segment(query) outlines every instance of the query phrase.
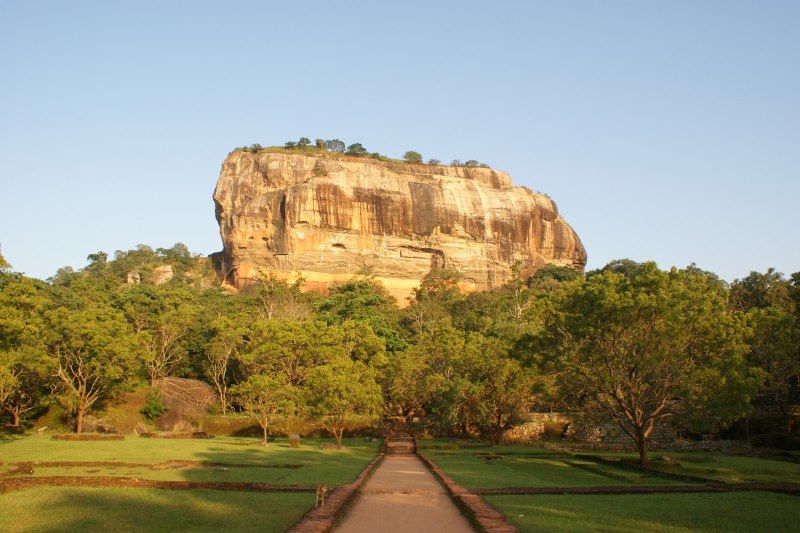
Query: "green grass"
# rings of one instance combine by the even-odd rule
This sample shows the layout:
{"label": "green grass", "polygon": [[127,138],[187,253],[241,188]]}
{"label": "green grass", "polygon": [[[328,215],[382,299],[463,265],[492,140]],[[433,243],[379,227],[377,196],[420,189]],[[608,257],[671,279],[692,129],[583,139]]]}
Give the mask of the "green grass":
{"label": "green grass", "polygon": [[[353,481],[378,451],[381,442],[369,442],[359,439],[345,439],[343,450],[322,449],[323,444],[333,444],[330,439],[304,439],[300,447],[294,449],[283,438],[262,447],[258,439],[229,437],[198,440],[164,440],[129,437],[122,441],[54,441],[45,435],[0,439],[0,472],[9,470],[12,462],[116,462],[154,464],[172,460],[201,461],[240,465],[153,469],[141,466],[34,467],[34,476],[126,476],[160,480],[236,482],[258,482],[287,485],[316,485],[324,481],[330,488]],[[302,516],[315,502],[315,493],[266,493],[202,490],[165,490],[126,488],[83,488],[42,486],[0,494],[0,531],[73,531],[77,530],[164,531],[240,531],[283,531]],[[298,468],[263,468],[264,465],[302,465]]]}
{"label": "green grass", "polygon": [[795,530],[800,522],[800,499],[788,495],[760,492],[747,493],[631,495],[553,496],[492,496],[485,498],[523,531],[590,531],[621,532],[664,531],[675,532],[698,531],[724,531],[771,532]]}
{"label": "green grass", "polygon": [[314,503],[315,494],[255,493],[201,490],[187,491],[168,491],[149,489],[107,488],[101,489],[83,488],[38,487],[0,495],[0,531],[224,531],[256,531],[279,532],[296,522]]}
{"label": "green grass", "polygon": [[162,480],[219,481],[245,481],[286,485],[316,485],[324,481],[331,487],[354,480],[378,450],[379,442],[368,442],[358,439],[346,439],[342,450],[322,450],[322,445],[334,442],[326,439],[305,439],[299,448],[293,448],[282,438],[265,446],[258,446],[258,439],[232,437],[178,440],[129,437],[122,441],[87,441],[83,442],[55,441],[45,436],[30,436],[0,444],[0,460],[6,463],[26,461],[112,461],[153,464],[171,460],[204,461],[240,465],[301,465],[300,468],[250,468],[246,466],[171,468],[158,470],[142,467],[34,467],[34,476],[120,476]]}
{"label": "green grass", "polygon": [[[638,485],[665,485],[685,483],[593,461],[574,458],[531,447],[496,447],[481,449],[469,448],[458,450],[424,449],[424,453],[462,486],[469,488],[533,487],[567,487]],[[488,453],[494,458],[486,459]]]}
{"label": "green grass", "polygon": [[346,438],[344,450],[322,450],[322,445],[334,442],[326,439],[305,439],[299,448],[291,448],[285,440],[280,439],[264,447],[258,445],[258,439],[229,437],[191,440],[149,439],[128,437],[123,441],[53,441],[47,436],[29,436],[0,443],[0,460],[6,463],[29,461],[112,461],[152,464],[170,460],[186,460],[245,465],[303,465],[297,469],[278,468],[212,467],[153,470],[148,468],[126,467],[59,467],[51,468],[35,467],[34,472],[37,476],[64,475],[128,476],[162,480],[219,481],[246,481],[283,484],[316,484],[325,481],[330,487],[352,481],[377,452],[380,443]]}
{"label": "green grass", "polygon": [[[741,456],[729,456],[704,453],[667,453],[667,454],[653,454],[651,461],[651,466],[664,471],[700,477],[707,479],[731,483],[750,482],[789,482],[800,483],[800,464],[786,461],[765,459]],[[663,455],[667,455],[676,462],[665,462],[659,458]],[[633,457],[626,454],[619,454],[625,457]]]}

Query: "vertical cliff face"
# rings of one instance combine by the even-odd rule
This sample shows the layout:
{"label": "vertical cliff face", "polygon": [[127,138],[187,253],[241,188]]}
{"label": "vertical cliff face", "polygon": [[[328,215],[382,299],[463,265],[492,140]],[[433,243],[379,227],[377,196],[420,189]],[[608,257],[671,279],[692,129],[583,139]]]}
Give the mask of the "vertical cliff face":
{"label": "vertical cliff face", "polygon": [[308,288],[321,288],[349,278],[367,268],[397,297],[401,305],[432,266],[455,268],[462,273],[464,290],[489,289],[503,284],[509,277],[512,264],[519,262],[527,274],[548,263],[583,269],[587,255],[576,233],[560,216],[551,198],[511,184],[508,174],[486,168],[405,164],[327,154],[313,155],[280,151],[252,153],[237,150],[226,158],[213,196],[224,248],[222,266],[226,282],[240,288],[270,272],[284,279],[303,277]]}

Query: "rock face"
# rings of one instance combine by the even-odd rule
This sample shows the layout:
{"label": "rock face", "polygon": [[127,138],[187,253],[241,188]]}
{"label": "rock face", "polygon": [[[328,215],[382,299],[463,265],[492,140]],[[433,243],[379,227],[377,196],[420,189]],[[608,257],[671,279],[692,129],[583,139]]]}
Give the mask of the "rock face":
{"label": "rock face", "polygon": [[463,273],[462,289],[469,290],[488,289],[502,285],[510,277],[512,265],[519,262],[525,275],[547,264],[565,265],[581,270],[586,264],[586,253],[576,233],[559,215],[556,205],[549,197],[512,184],[508,174],[487,168],[408,164],[326,154],[315,155],[278,151],[253,153],[235,150],[225,161],[213,196],[224,249],[221,262],[225,281],[239,289],[269,273],[291,281],[302,275],[308,288],[323,289],[367,269],[403,304],[431,267],[452,267]]}

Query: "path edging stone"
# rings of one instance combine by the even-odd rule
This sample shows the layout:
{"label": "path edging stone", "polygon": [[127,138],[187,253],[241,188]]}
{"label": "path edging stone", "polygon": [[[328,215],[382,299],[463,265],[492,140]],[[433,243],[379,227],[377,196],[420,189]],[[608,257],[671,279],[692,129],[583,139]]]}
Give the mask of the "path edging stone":
{"label": "path edging stone", "polygon": [[293,526],[286,531],[290,533],[326,533],[330,531],[352,502],[363,485],[382,461],[385,455],[385,443],[377,456],[370,462],[353,482],[339,486],[330,493],[326,499],[326,505],[319,507],[314,507],[309,511]]}
{"label": "path edging stone", "polygon": [[423,462],[446,489],[455,502],[479,530],[486,533],[518,533],[519,529],[514,525],[501,513],[483,499],[480,495],[466,489],[458,484],[448,475],[422,453],[416,452]]}

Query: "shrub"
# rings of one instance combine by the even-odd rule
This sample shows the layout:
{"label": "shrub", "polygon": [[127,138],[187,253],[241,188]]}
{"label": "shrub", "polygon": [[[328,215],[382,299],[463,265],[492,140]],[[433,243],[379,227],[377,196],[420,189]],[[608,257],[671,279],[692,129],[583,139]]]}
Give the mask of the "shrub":
{"label": "shrub", "polygon": [[322,139],[315,139],[315,145],[317,149],[324,150],[326,149],[326,142]]}
{"label": "shrub", "polygon": [[237,150],[241,150],[247,152],[253,153],[257,153],[261,150],[263,149],[262,145],[255,143],[249,146],[245,146],[238,148],[237,149]]}
{"label": "shrub", "polygon": [[309,139],[305,137],[301,137],[297,142],[297,146],[300,148],[304,148],[310,146],[311,143],[310,139]]}
{"label": "shrub", "polygon": [[411,150],[413,151],[408,151],[404,153],[403,158],[406,161],[412,163],[422,163],[422,156],[419,152]]}
{"label": "shrub", "polygon": [[456,159],[455,159],[451,161],[451,165],[454,166],[462,166],[462,162],[460,160]]}
{"label": "shrub", "polygon": [[149,420],[154,420],[156,419],[168,410],[162,401],[160,395],[155,390],[151,390],[147,395],[145,404],[139,412]]}
{"label": "shrub", "polygon": [[427,163],[429,165],[436,166],[441,165],[441,161],[437,159],[429,159]]}

